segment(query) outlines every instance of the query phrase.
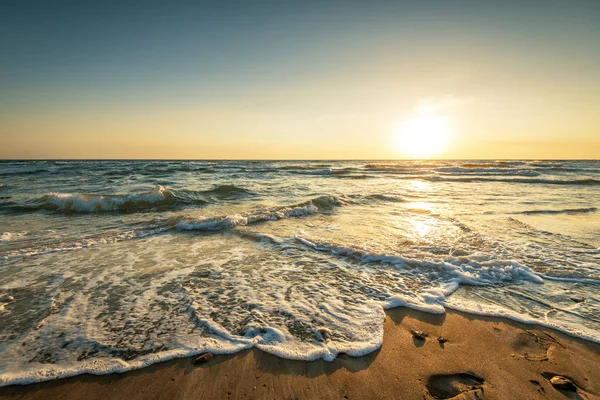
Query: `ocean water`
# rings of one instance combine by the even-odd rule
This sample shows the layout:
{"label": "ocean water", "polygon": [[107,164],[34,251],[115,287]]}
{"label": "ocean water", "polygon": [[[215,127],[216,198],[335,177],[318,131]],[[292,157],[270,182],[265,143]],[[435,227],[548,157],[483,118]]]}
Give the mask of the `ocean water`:
{"label": "ocean water", "polygon": [[57,161],[0,162],[0,386],[48,380],[83,373],[105,373],[129,370],[167,359],[205,352],[230,353],[253,347],[287,358],[332,360],[341,352],[357,356],[376,350],[383,342],[384,309],[401,305],[437,314],[453,309],[535,323],[600,343],[600,161]]}

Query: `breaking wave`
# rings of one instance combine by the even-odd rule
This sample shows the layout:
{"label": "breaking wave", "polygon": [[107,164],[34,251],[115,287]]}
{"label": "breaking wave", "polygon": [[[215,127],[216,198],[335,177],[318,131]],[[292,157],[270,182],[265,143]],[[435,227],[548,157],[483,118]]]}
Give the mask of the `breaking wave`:
{"label": "breaking wave", "polygon": [[170,209],[185,206],[198,206],[207,204],[213,201],[239,199],[254,194],[248,190],[231,185],[222,185],[206,191],[179,190],[163,186],[157,186],[149,192],[137,194],[85,194],[51,193],[21,204],[13,203],[1,207],[8,211],[31,211],[44,210],[58,212],[67,214],[112,212],[131,213],[150,210]]}
{"label": "breaking wave", "polygon": [[[134,239],[138,239],[170,231],[196,231],[208,233],[224,231],[239,226],[245,226],[265,222],[291,218],[309,216],[321,212],[326,212],[345,203],[339,198],[334,196],[324,195],[295,205],[274,207],[265,209],[260,209],[246,213],[202,218],[197,218],[181,216],[174,217],[164,220],[159,219],[138,223],[137,227],[112,234],[93,235],[70,242],[58,242],[19,251],[0,252],[0,261],[14,258],[35,256],[60,252],[67,252]],[[16,238],[15,234],[5,232],[2,236],[2,241],[7,241]]]}
{"label": "breaking wave", "polygon": [[322,210],[329,210],[335,207],[343,204],[341,200],[334,196],[324,195],[296,205],[278,207],[262,210],[258,210],[247,213],[200,219],[196,218],[188,218],[178,219],[175,225],[178,230],[189,231],[220,231],[232,228],[236,226],[244,226],[258,223],[283,219],[294,217],[301,217],[314,214]]}

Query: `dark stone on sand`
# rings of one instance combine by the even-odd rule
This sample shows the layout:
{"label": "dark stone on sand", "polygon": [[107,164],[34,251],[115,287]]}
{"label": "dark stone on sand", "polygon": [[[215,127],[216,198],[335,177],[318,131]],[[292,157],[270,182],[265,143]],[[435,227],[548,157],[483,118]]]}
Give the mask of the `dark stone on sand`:
{"label": "dark stone on sand", "polygon": [[563,376],[558,375],[551,378],[550,381],[553,387],[560,390],[576,392],[577,390],[577,386],[569,379]]}
{"label": "dark stone on sand", "polygon": [[439,343],[443,344],[448,342],[448,339],[445,338],[441,336],[439,337],[437,338],[439,339],[437,339]]}
{"label": "dark stone on sand", "polygon": [[214,358],[214,356],[212,353],[208,352],[200,355],[194,360],[194,365],[198,365],[207,363],[208,362]]}
{"label": "dark stone on sand", "polygon": [[411,333],[413,337],[413,338],[421,340],[426,340],[426,337],[428,337],[428,334],[422,331],[414,330],[412,330]]}

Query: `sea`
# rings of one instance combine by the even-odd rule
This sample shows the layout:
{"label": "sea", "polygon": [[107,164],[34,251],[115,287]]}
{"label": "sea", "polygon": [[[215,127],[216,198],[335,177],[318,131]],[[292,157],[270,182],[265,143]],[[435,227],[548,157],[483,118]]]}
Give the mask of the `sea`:
{"label": "sea", "polygon": [[169,359],[204,353],[229,354],[253,347],[287,359],[333,361],[341,352],[354,357],[376,351],[382,344],[385,309],[402,306],[434,314],[455,310],[484,316],[496,316],[552,328],[578,338],[600,343],[600,161],[493,160],[441,161],[52,161],[0,161],[0,386],[31,383],[87,373],[102,374],[132,370]]}

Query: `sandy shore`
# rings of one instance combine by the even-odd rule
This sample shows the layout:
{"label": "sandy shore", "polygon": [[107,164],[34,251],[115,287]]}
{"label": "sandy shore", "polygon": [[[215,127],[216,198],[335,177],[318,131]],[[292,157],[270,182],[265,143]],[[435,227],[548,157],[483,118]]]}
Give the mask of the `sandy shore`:
{"label": "sandy shore", "polygon": [[[285,360],[256,350],[246,351],[229,356],[217,356],[204,365],[194,366],[193,359],[174,360],[129,373],[100,376],[88,375],[32,385],[0,388],[0,399],[306,399],[386,399],[462,398],[516,399],[541,398],[560,399],[569,398],[600,399],[600,345],[579,340],[548,329],[515,323],[504,319],[480,317],[456,312],[436,316],[402,308],[388,311],[382,349],[359,359],[341,355],[332,363],[322,361],[310,362]],[[567,376],[579,387],[576,393],[558,391],[548,380],[555,375]],[[412,330],[427,332],[428,336],[425,341],[412,338]],[[436,339],[441,336],[449,341],[442,344]]]}

